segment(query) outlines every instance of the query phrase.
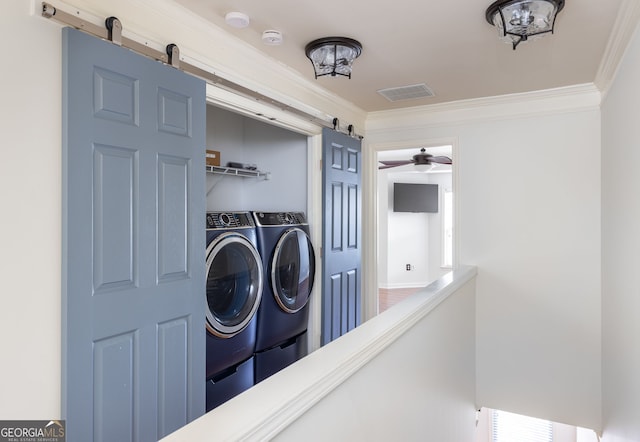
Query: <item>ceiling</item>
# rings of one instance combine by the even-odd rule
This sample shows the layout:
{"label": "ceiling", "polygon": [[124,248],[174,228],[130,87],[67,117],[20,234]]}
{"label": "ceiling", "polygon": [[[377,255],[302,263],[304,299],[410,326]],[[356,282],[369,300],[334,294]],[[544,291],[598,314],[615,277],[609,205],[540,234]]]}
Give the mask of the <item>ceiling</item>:
{"label": "ceiling", "polygon": [[[499,40],[497,30],[485,20],[485,11],[493,0],[399,0],[373,3],[369,0],[326,0],[320,1],[286,0],[258,1],[252,0],[177,0],[175,1],[304,76],[368,112],[533,91],[594,82],[619,10],[623,0],[568,0],[557,18],[555,32],[540,39],[523,43],[514,51],[510,45]],[[364,45],[362,55],[354,62],[352,78],[326,76],[315,80],[312,65],[303,52],[306,44],[315,39],[330,36],[342,36],[356,39]],[[391,102],[376,92],[381,89],[414,85],[425,83],[434,93],[433,97]],[[248,28],[236,29],[226,24],[223,16],[232,11],[243,12],[251,18]],[[267,46],[260,39],[264,30],[280,30],[284,40],[280,46]]]}

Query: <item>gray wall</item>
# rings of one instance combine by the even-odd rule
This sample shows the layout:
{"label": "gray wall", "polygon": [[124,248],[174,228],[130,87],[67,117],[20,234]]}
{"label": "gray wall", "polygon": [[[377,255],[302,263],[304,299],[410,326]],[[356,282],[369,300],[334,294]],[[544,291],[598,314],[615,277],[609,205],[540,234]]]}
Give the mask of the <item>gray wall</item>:
{"label": "gray wall", "polygon": [[220,151],[221,165],[226,165],[229,161],[256,164],[259,170],[270,172],[270,179],[258,178],[244,178],[211,174],[207,174],[207,210],[216,211],[242,210],[281,211],[307,211],[307,137],[287,130],[222,109],[209,105],[207,109],[207,149]]}

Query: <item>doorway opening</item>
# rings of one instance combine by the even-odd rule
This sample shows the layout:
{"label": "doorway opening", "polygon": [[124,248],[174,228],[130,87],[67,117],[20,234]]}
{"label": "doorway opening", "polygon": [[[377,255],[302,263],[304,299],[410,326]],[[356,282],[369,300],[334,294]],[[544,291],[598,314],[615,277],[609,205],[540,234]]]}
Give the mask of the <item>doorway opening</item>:
{"label": "doorway opening", "polygon": [[[377,224],[378,228],[378,313],[383,311],[448,273],[454,266],[454,207],[453,168],[451,164],[434,163],[426,167],[411,161],[414,155],[420,152],[420,146],[393,150],[377,151],[377,157],[379,168],[377,172],[378,198]],[[453,145],[440,145],[425,148],[425,153],[438,157],[452,158]],[[386,163],[403,161],[407,164],[384,168],[382,161]]]}

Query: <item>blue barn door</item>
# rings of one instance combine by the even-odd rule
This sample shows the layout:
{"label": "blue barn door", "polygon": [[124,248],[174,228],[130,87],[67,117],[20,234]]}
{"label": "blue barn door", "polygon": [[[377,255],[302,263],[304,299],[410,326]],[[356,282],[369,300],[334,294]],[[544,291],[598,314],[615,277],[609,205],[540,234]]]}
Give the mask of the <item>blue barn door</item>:
{"label": "blue barn door", "polygon": [[180,71],[74,29],[63,29],[63,199],[62,338],[63,352],[62,409],[69,441],[155,441],[205,413],[205,307],[204,303],[205,199],[205,83]]}
{"label": "blue barn door", "polygon": [[361,227],[362,223],[361,180],[361,141],[330,129],[323,129],[323,236],[322,259],[323,278],[322,293],[322,325],[321,340],[323,346],[361,324],[361,254],[362,242]]}

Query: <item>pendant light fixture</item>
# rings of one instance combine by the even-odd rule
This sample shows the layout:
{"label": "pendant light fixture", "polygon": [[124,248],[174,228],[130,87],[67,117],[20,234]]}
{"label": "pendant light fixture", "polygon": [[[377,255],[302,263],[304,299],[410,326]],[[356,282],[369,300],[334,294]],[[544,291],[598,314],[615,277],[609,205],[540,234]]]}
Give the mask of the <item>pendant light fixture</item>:
{"label": "pendant light fixture", "polygon": [[508,42],[512,43],[514,51],[520,42],[527,41],[530,37],[541,36],[554,30],[554,25],[557,13],[563,9],[565,0],[498,0],[489,6],[486,12],[486,20],[498,28],[501,38]]}
{"label": "pendant light fixture", "polygon": [[306,55],[311,61],[313,65],[315,73],[315,78],[326,75],[335,76],[337,75],[351,77],[352,66],[353,62],[362,52],[362,46],[358,41],[344,37],[327,37],[312,41],[306,46],[305,51]]}

